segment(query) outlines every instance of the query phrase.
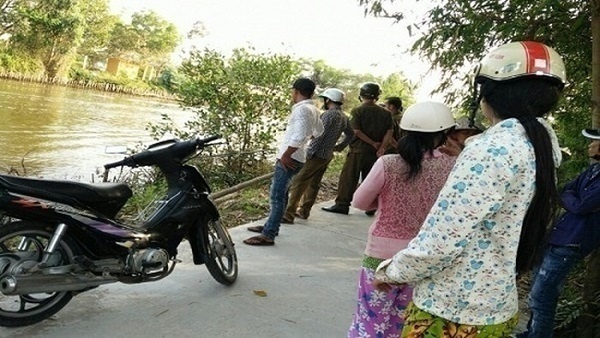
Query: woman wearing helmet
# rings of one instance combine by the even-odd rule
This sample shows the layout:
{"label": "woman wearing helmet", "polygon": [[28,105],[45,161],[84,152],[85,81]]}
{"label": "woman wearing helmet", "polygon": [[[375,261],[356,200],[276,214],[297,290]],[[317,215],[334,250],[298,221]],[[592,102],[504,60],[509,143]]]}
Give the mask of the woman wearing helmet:
{"label": "woman wearing helmet", "polygon": [[454,164],[455,158],[441,153],[437,149],[446,140],[446,132],[455,127],[455,121],[449,108],[445,104],[434,102],[422,102],[409,107],[401,118],[400,127],[405,135],[398,141],[397,154],[384,155],[377,160],[368,175],[353,195],[353,207],[365,210],[378,210],[377,216],[370,228],[359,278],[358,303],[348,335],[350,337],[377,336],[392,337],[399,336],[403,324],[402,313],[412,298],[412,288],[408,286],[396,287],[384,294],[376,290],[372,283],[377,265],[405,247],[418,231]]}
{"label": "woman wearing helmet", "polygon": [[464,332],[465,336],[480,337],[508,337],[518,322],[517,275],[529,271],[540,254],[546,228],[554,212],[557,199],[552,143],[547,129],[536,118],[550,111],[557,103],[565,78],[564,66],[558,55],[550,48],[538,42],[516,42],[499,47],[484,57],[475,79],[480,88],[479,105],[492,126],[467,144],[461,154],[417,236],[390,260],[382,263],[378,269],[376,285],[382,289],[389,287],[389,283],[414,283],[413,303],[407,308],[403,336],[418,333],[430,337],[444,337],[449,331]]}

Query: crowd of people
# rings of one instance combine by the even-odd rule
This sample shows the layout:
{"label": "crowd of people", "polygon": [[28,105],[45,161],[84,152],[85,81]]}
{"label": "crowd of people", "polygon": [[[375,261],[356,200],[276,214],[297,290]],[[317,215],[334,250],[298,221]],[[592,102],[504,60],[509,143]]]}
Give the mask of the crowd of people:
{"label": "crowd of people", "polygon": [[[276,162],[270,197],[271,209],[265,225],[249,227],[249,231],[261,233],[243,241],[250,245],[273,245],[282,223],[293,223],[295,218],[307,219],[318,194],[320,182],[335,152],[349,147],[339,178],[334,206],[321,208],[327,212],[348,215],[351,206],[376,216],[369,230],[358,280],[357,305],[347,337],[511,337],[518,322],[518,279],[532,271],[532,284],[528,300],[531,316],[527,328],[519,337],[552,337],[557,302],[568,274],[575,264],[600,247],[600,163],[593,164],[558,193],[556,171],[562,160],[557,136],[546,118],[557,105],[567,80],[565,67],[560,55],[550,47],[538,42],[524,41],[505,44],[491,51],[480,61],[474,80],[475,100],[488,128],[476,124],[475,109],[469,118],[456,120],[450,108],[443,103],[428,101],[418,102],[404,111],[400,97],[387,97],[383,106],[377,103],[382,93],[378,83],[366,83],[360,87],[360,105],[350,111],[349,119],[343,111],[345,95],[339,88],[328,88],[320,94],[325,112],[321,114],[312,100],[316,86],[312,80],[301,78],[294,83],[292,93],[294,104]],[[588,151],[590,158],[600,159],[600,130],[585,129],[582,135],[591,140]],[[555,217],[561,206],[564,210],[559,217]]]}

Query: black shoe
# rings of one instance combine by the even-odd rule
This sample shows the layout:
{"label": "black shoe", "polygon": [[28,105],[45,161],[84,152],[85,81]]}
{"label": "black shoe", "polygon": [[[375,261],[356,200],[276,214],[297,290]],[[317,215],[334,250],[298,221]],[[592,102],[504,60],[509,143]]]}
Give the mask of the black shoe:
{"label": "black shoe", "polygon": [[364,213],[368,216],[373,216],[375,214],[376,210],[376,209],[374,210],[369,210]]}
{"label": "black shoe", "polygon": [[347,207],[340,206],[336,204],[330,207],[322,207],[322,210],[329,212],[335,213],[348,215],[349,211],[349,208]]}

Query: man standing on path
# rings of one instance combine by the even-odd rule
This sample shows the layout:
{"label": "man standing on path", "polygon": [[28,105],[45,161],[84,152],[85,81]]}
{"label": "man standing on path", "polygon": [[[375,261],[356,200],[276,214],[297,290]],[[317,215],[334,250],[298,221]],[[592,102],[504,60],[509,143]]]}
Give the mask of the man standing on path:
{"label": "man standing on path", "polygon": [[376,104],[381,92],[378,84],[369,82],[364,84],[360,89],[360,99],[362,104],[351,111],[351,119],[350,123],[356,136],[350,144],[350,149],[339,177],[338,192],[334,205],[330,207],[322,207],[324,211],[342,214],[348,214],[353,195],[357,187],[360,177],[366,177],[378,157],[384,154],[386,146],[391,141],[393,130],[393,121],[390,112],[386,109]]}
{"label": "man standing on path", "polygon": [[244,240],[245,244],[258,246],[273,245],[274,239],[278,234],[285,208],[287,204],[288,190],[290,182],[303,166],[306,160],[306,146],[310,138],[320,136],[324,130],[323,125],[319,117],[320,111],[313,103],[312,98],[316,86],[314,82],[307,78],[300,78],[295,81],[292,88],[292,99],[295,104],[292,106],[291,113],[285,135],[278,153],[270,193],[270,200],[271,208],[269,216],[264,226],[258,226],[248,227],[249,231],[262,233]]}
{"label": "man standing on path", "polygon": [[391,113],[393,121],[393,130],[392,137],[389,143],[386,148],[386,154],[397,153],[397,145],[401,133],[399,124],[401,119],[403,110],[403,106],[402,101],[400,97],[392,96],[385,99],[384,107]]}
{"label": "man standing on path", "polygon": [[[320,136],[312,140],[307,151],[307,160],[304,166],[297,176],[293,180],[290,189],[288,204],[286,211],[282,219],[282,223],[292,224],[295,216],[302,219],[307,219],[314,204],[319,191],[321,180],[333,156],[333,151],[342,151],[350,142],[354,135],[353,129],[351,128],[349,120],[341,108],[344,101],[345,94],[340,90],[336,88],[331,88],[324,91],[319,97],[323,98],[326,111],[321,116],[321,120],[324,126],[324,133]],[[338,145],[336,143],[343,132],[345,137]]]}

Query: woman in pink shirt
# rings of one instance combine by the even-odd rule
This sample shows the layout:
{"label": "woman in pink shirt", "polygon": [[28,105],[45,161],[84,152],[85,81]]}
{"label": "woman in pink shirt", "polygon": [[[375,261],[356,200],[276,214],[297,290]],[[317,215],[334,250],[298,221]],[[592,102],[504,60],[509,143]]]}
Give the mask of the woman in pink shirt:
{"label": "woman in pink shirt", "polygon": [[370,227],[358,285],[358,305],[347,337],[379,336],[388,337],[399,337],[403,326],[402,313],[412,298],[412,290],[410,286],[393,287],[390,292],[379,291],[372,285],[375,270],[380,262],[391,257],[406,246],[411,239],[417,234],[455,162],[455,157],[441,153],[437,148],[443,144],[446,139],[446,133],[456,125],[450,109],[445,104],[434,102],[422,102],[409,107],[403,115],[400,125],[404,135],[398,142],[398,154],[385,155],[379,158],[353,196],[353,207],[364,210],[378,210],[376,219]]}

